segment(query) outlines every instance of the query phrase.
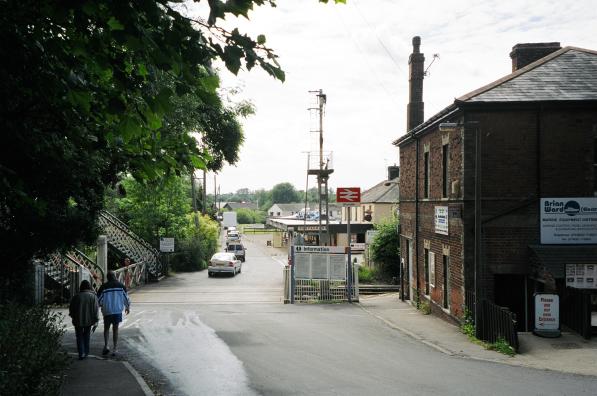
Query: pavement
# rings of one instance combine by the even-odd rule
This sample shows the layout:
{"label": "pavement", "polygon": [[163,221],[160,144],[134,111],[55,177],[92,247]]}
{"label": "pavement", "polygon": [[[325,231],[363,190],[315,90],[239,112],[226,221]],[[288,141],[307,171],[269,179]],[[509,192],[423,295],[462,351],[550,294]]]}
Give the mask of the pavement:
{"label": "pavement", "polygon": [[519,332],[519,353],[512,357],[485,348],[470,341],[466,335],[461,332],[460,328],[433,315],[425,315],[407,302],[401,302],[398,293],[373,296],[360,296],[359,306],[373,316],[395,329],[404,333],[418,341],[447,355],[477,360],[576,374],[597,376],[597,339],[585,340],[576,333],[563,331],[560,338],[542,338],[531,333]]}
{"label": "pavement", "polygon": [[89,355],[85,360],[78,360],[76,353],[71,353],[72,359],[70,368],[67,372],[61,393],[61,395],[81,395],[94,396],[116,394],[135,396],[144,396],[153,395],[153,393],[143,379],[133,367],[126,361],[100,357],[93,355]]}
{"label": "pavement", "polygon": [[[432,315],[425,315],[407,302],[402,302],[397,293],[372,296],[361,296],[358,306],[377,319],[389,326],[446,355],[469,359],[583,375],[597,376],[597,339],[586,340],[574,333],[564,331],[560,338],[542,338],[529,333],[519,333],[520,350],[518,354],[512,357],[490,350],[472,342],[454,325]],[[142,396],[153,395],[152,391],[135,369],[126,361],[126,357],[108,358],[92,355],[83,360],[78,360],[75,352],[73,336],[71,341],[65,341],[65,345],[72,344],[69,350],[73,360],[70,368],[67,373],[61,394],[66,396],[84,394],[89,396],[118,393],[125,395],[137,395]],[[285,263],[286,249],[265,248],[270,250],[273,258]],[[249,237],[253,242],[266,244],[267,236],[261,235]],[[100,351],[102,342],[96,333],[95,349]]]}

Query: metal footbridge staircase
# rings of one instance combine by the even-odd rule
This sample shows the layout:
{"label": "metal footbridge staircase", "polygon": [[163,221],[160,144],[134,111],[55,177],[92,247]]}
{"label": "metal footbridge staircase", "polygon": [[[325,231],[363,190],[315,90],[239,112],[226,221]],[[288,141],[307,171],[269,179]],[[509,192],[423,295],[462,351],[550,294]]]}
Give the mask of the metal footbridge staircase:
{"label": "metal footbridge staircase", "polygon": [[[130,230],[128,226],[114,215],[106,211],[101,211],[98,222],[103,234],[107,236],[108,248],[114,250],[118,255],[130,258],[134,264],[144,264],[135,268],[141,268],[147,269],[147,274],[150,278],[157,279],[162,275],[162,268],[158,251],[147,242]],[[82,267],[89,272],[92,286],[96,291],[106,278],[103,269],[82,252],[76,249],[72,249],[65,253],[54,252],[44,260],[45,272],[48,277],[62,289],[70,291],[73,283],[73,274],[78,274]],[[139,279],[142,274],[138,274]]]}
{"label": "metal footbridge staircase", "polygon": [[101,211],[99,218],[99,224],[108,239],[108,244],[110,248],[116,250],[119,254],[130,258],[135,263],[145,262],[149,275],[156,279],[162,276],[162,269],[159,251],[146,241],[130,230],[128,226],[114,215],[106,211]]}

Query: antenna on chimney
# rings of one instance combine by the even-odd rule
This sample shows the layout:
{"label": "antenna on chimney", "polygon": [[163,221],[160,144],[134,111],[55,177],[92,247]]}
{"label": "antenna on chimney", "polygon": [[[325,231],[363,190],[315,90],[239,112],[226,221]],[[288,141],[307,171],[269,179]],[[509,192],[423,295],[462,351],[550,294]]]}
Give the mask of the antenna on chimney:
{"label": "antenna on chimney", "polygon": [[431,62],[425,70],[424,73],[425,76],[429,76],[430,74],[428,72],[429,69],[436,59],[439,59],[440,57],[438,53],[434,54],[433,53],[433,58]]}

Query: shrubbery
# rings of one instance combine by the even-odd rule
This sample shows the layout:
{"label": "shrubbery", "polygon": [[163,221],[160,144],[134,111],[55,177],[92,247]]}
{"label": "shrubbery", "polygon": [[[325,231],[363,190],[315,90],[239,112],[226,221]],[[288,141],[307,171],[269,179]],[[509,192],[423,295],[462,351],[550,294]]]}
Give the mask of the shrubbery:
{"label": "shrubbery", "polygon": [[66,354],[61,348],[61,338],[64,332],[59,314],[50,312],[45,306],[25,306],[13,303],[0,304],[0,395],[55,395],[59,393],[63,378],[63,373],[68,365],[69,360]]}
{"label": "shrubbery", "polygon": [[200,216],[199,221],[199,229],[195,225],[193,215],[188,215],[188,223],[181,231],[182,238],[176,240],[177,245],[175,253],[171,254],[170,261],[170,267],[175,271],[192,271],[201,270],[207,268],[207,263],[211,257],[218,249],[218,239],[219,231],[218,224],[207,216]]}
{"label": "shrubbery", "polygon": [[378,231],[373,240],[370,246],[371,258],[375,264],[379,277],[388,280],[399,276],[400,272],[400,242],[397,230],[398,220],[395,218],[391,220],[375,225],[375,229]]}
{"label": "shrubbery", "polygon": [[254,224],[265,223],[265,214],[261,211],[242,208],[236,210],[237,214],[237,220],[239,224]]}

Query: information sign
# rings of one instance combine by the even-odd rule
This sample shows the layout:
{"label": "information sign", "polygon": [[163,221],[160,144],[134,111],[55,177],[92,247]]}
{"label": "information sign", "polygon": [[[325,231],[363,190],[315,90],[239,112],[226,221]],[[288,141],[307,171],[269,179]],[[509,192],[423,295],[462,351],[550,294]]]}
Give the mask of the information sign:
{"label": "information sign", "polygon": [[175,248],[174,238],[161,237],[163,238],[160,238],[160,251],[163,252],[174,252]]}
{"label": "information sign", "polygon": [[534,334],[545,337],[560,337],[559,306],[559,297],[557,294],[537,293],[534,295],[535,309],[535,313]]}
{"label": "information sign", "polygon": [[448,206],[435,206],[435,233],[445,235],[449,235]]}
{"label": "information sign", "polygon": [[583,289],[597,289],[597,263],[595,264],[566,264],[566,286]]}
{"label": "information sign", "polygon": [[542,244],[597,244],[597,198],[542,198],[540,202],[540,231]]}

